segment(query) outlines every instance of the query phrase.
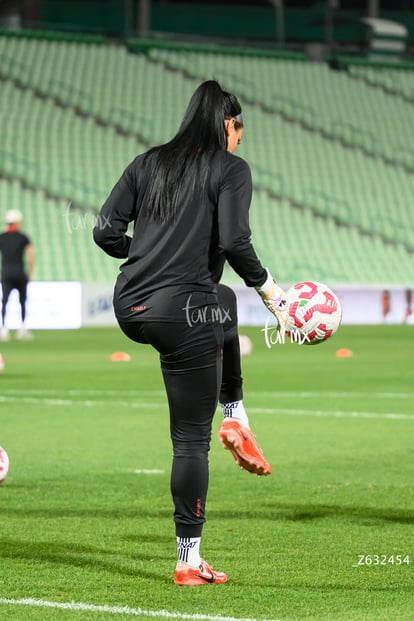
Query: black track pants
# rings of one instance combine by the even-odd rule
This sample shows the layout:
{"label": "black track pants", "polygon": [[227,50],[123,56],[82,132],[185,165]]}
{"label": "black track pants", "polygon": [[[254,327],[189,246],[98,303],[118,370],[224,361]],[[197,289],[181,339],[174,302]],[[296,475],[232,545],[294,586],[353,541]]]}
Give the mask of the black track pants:
{"label": "black track pants", "polygon": [[27,290],[28,280],[25,274],[23,274],[16,276],[4,277],[2,280],[2,304],[1,315],[3,325],[6,313],[6,308],[10,294],[14,288],[19,292],[19,300],[21,308],[21,314],[22,322],[24,322],[26,315],[26,310]]}
{"label": "black track pants", "polygon": [[223,329],[220,321],[194,323],[190,326],[186,323],[146,322],[120,322],[120,327],[128,337],[137,342],[151,344],[160,354],[160,362],[168,399],[170,415],[170,430],[173,447],[173,460],[171,476],[171,491],[174,504],[174,517],[177,537],[200,537],[205,519],[205,507],[208,485],[208,454],[210,446],[212,422],[217,405],[221,382],[222,363]]}
{"label": "black track pants", "polygon": [[173,462],[171,476],[171,491],[174,504],[174,517],[177,537],[200,537],[205,518],[205,507],[208,485],[208,454],[210,446],[212,422],[219,396],[222,404],[242,399],[242,381],[240,363],[240,351],[237,327],[237,315],[236,296],[229,287],[219,284],[217,290],[219,307],[206,315],[215,318],[206,324],[202,313],[203,320],[191,323],[141,322],[126,322],[119,320],[120,327],[128,337],[137,342],[151,344],[160,354],[160,363],[168,399],[170,415],[170,431],[173,447]]}
{"label": "black track pants", "polygon": [[230,287],[220,284],[217,288],[218,300],[224,333],[223,362],[222,382],[221,387],[219,401],[223,404],[241,400],[243,398],[242,385],[242,380],[240,356],[240,347],[238,330],[237,309],[237,301],[235,293]]}

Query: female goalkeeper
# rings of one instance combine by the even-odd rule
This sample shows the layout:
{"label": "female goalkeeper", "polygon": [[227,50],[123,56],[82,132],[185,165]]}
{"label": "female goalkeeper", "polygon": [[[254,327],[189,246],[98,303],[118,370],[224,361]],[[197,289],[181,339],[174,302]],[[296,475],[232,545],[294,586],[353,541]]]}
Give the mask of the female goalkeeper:
{"label": "female goalkeeper", "polygon": [[[204,522],[208,480],[208,457],[213,419],[221,388],[224,327],[229,326],[230,341],[238,335],[227,309],[218,302],[218,285],[226,259],[248,287],[255,287],[266,305],[277,317],[283,329],[285,318],[285,295],[259,260],[251,243],[248,213],[252,194],[251,173],[246,162],[233,154],[242,137],[243,123],[241,106],[234,95],[224,91],[215,80],[201,83],[191,98],[178,132],[169,142],[138,156],[125,170],[104,204],[93,232],[95,242],[110,256],[124,259],[114,290],[114,310],[121,329],[132,341],[153,346],[158,352],[169,405],[173,458],[171,479],[178,557],[174,578],[175,584],[192,586],[227,582],[226,574],[213,570],[200,556],[200,541]],[[219,434],[221,440],[243,467],[259,474],[270,474],[270,468],[248,429],[235,420],[225,419]],[[126,234],[130,222],[134,224],[133,237]]]}

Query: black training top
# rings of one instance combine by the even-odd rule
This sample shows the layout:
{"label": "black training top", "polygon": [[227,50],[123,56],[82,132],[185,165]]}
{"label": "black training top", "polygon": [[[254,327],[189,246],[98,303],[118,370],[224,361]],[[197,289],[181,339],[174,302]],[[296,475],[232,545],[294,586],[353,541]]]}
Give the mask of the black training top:
{"label": "black training top", "polygon": [[[214,300],[216,283],[220,280],[226,260],[248,286],[261,286],[265,281],[267,275],[252,246],[248,214],[252,193],[252,182],[249,166],[244,160],[226,151],[220,151],[213,157],[204,191],[192,188],[192,179],[188,180],[174,221],[166,224],[156,222],[144,213],[145,193],[151,172],[148,162],[141,154],[127,167],[100,211],[93,233],[95,242],[110,256],[128,259],[121,266],[115,289],[114,302],[116,316],[123,320],[138,320],[183,321],[184,314],[175,310],[174,299],[182,300],[182,294],[195,294],[198,301],[203,299]],[[127,235],[127,227],[132,220],[134,224],[133,238]]]}
{"label": "black training top", "polygon": [[0,234],[0,251],[2,259],[2,279],[13,277],[19,277],[25,273],[24,262],[24,250],[30,243],[29,238],[24,234],[18,231],[7,231]]}

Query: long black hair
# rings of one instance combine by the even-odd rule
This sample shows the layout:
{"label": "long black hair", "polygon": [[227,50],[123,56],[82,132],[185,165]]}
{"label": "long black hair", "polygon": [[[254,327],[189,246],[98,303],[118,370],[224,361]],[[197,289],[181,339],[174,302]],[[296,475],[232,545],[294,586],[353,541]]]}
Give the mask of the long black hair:
{"label": "long black hair", "polygon": [[224,124],[225,119],[236,118],[235,128],[238,129],[243,126],[240,104],[236,96],[223,90],[217,81],[211,80],[202,83],[193,93],[178,131],[172,140],[165,144],[152,148],[147,152],[145,160],[152,168],[146,199],[146,215],[158,222],[164,223],[173,221],[176,213],[177,206],[182,195],[182,190],[185,180],[191,179],[193,189],[198,184],[201,188],[208,173],[211,157],[218,151],[227,149],[227,141]]}

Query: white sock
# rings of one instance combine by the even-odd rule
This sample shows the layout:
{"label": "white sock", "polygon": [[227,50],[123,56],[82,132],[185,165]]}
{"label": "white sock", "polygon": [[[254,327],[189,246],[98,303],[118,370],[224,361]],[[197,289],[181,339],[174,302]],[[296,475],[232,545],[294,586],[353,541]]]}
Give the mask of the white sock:
{"label": "white sock", "polygon": [[194,567],[199,567],[201,563],[200,553],[199,551],[200,547],[201,537],[191,538],[185,538],[176,536],[177,543],[177,547],[178,561],[183,561]]}
{"label": "white sock", "polygon": [[249,428],[249,424],[248,417],[243,404],[242,400],[238,401],[222,404],[221,405],[222,409],[224,418],[231,418],[236,420],[248,428]]}

